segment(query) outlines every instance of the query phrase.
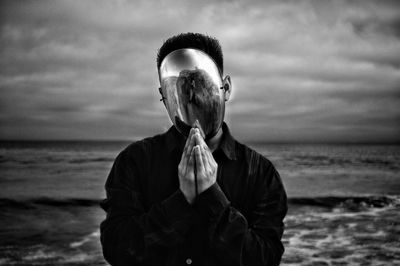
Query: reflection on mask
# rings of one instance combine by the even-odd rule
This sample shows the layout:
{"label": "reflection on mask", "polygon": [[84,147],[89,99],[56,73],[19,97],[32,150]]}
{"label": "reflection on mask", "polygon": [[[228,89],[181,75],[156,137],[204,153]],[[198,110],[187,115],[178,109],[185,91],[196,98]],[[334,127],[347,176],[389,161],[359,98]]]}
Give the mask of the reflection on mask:
{"label": "reflection on mask", "polygon": [[222,124],[224,116],[224,94],[221,88],[222,82],[217,67],[210,57],[201,51],[193,49],[181,49],[174,52],[167,56],[160,68],[160,81],[165,99],[164,101],[169,115],[176,128],[184,135],[188,135],[191,127],[198,127],[202,132],[204,137],[208,139],[214,136],[218,131]]}
{"label": "reflection on mask", "polygon": [[199,69],[195,70],[185,70],[181,71],[177,80],[176,85],[178,93],[179,101],[182,106],[180,109],[182,111],[183,121],[187,121],[188,125],[193,125],[197,119],[206,137],[217,132],[220,122],[221,114],[223,107],[221,105],[219,93],[220,88],[213,83],[206,71]]}

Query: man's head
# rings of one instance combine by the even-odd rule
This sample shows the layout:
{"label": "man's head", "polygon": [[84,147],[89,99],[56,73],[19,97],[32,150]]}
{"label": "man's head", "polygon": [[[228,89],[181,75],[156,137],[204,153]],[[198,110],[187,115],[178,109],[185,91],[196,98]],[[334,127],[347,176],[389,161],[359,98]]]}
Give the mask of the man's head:
{"label": "man's head", "polygon": [[221,47],[218,40],[210,36],[205,35],[198,33],[183,33],[174,36],[166,40],[161,47],[158,52],[157,57],[157,68],[159,69],[162,61],[167,55],[176,50],[187,48],[192,48],[200,50],[209,55],[215,62],[222,77],[223,71],[223,55]]}
{"label": "man's head", "polygon": [[186,33],[174,36],[165,41],[158,53],[157,58],[157,65],[161,87],[160,90],[165,106],[172,121],[177,129],[186,135],[186,133],[195,122],[204,131],[206,138],[211,138],[219,131],[223,121],[225,109],[225,102],[229,99],[231,91],[231,83],[229,75],[223,78],[223,56],[220,44],[215,38],[197,33]]}

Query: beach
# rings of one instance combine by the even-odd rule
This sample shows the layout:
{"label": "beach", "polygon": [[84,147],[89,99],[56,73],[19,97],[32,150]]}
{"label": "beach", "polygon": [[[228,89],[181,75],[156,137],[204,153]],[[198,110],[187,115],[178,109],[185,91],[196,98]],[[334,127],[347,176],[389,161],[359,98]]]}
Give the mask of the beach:
{"label": "beach", "polygon": [[[285,185],[289,200],[289,211],[285,221],[286,228],[283,238],[285,250],[281,265],[400,265],[400,146],[390,145],[295,145],[249,144],[272,161],[277,168]],[[0,265],[107,265],[103,258],[99,238],[99,224],[106,217],[98,204],[104,197],[104,184],[115,156],[128,144],[124,142],[1,142],[0,147],[0,211],[2,215],[0,222]]]}

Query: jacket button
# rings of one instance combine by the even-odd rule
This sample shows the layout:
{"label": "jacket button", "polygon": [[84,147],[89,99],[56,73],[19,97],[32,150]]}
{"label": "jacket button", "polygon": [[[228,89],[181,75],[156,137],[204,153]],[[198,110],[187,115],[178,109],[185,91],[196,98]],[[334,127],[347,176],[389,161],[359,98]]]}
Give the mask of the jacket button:
{"label": "jacket button", "polygon": [[186,264],[189,265],[193,264],[192,263],[192,260],[189,258],[186,259]]}

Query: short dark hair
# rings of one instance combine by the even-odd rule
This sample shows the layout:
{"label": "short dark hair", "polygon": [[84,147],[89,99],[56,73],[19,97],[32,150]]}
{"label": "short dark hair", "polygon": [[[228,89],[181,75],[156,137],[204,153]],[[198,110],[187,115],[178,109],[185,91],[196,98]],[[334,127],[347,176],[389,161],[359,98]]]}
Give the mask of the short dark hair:
{"label": "short dark hair", "polygon": [[219,42],[216,38],[206,35],[198,33],[193,33],[189,32],[187,33],[183,33],[173,36],[166,40],[158,51],[157,58],[157,68],[159,69],[162,61],[168,54],[176,50],[186,48],[193,48],[198,49],[208,54],[215,62],[220,71],[221,75],[223,72],[223,55],[221,47]]}

